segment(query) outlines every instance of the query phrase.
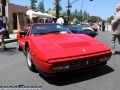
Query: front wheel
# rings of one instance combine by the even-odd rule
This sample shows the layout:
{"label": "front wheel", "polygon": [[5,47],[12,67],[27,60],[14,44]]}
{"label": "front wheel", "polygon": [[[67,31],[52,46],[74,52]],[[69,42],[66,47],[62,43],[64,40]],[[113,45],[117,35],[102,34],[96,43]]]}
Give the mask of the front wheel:
{"label": "front wheel", "polygon": [[26,56],[27,64],[29,68],[31,71],[35,71],[35,66],[32,60],[29,47],[27,45],[26,52]]}
{"label": "front wheel", "polygon": [[18,42],[17,43],[17,49],[20,51],[22,51],[22,49]]}

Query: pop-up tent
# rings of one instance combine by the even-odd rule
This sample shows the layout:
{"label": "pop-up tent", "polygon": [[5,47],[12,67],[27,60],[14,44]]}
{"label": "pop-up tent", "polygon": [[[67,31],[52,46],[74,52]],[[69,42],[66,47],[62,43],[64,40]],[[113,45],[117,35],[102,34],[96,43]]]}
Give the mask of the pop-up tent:
{"label": "pop-up tent", "polygon": [[55,17],[49,14],[40,12],[41,11],[36,12],[30,9],[30,11],[29,9],[26,13],[27,16],[28,14],[31,20],[33,16],[36,16],[42,18],[55,18]]}
{"label": "pop-up tent", "polygon": [[32,10],[28,10],[27,12],[26,10],[26,15],[29,15],[29,18],[32,19],[34,13],[35,15],[36,12]]}
{"label": "pop-up tent", "polygon": [[47,13],[44,13],[45,16],[47,16],[47,18],[55,18],[55,16],[53,16]]}
{"label": "pop-up tent", "polygon": [[33,16],[35,16],[43,18],[46,16],[41,12],[40,11],[36,12],[32,10],[28,10],[26,13],[26,15],[29,15],[31,20]]}

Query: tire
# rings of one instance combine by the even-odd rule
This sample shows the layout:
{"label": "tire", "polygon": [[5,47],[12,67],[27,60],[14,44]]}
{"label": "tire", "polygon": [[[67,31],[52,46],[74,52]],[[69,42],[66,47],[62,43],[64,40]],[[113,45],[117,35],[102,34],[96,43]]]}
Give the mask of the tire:
{"label": "tire", "polygon": [[18,42],[17,43],[17,49],[20,51],[22,51],[22,49]]}
{"label": "tire", "polygon": [[27,64],[30,70],[32,71],[36,71],[35,68],[35,66],[33,62],[31,57],[30,50],[29,46],[27,46],[26,51],[26,56]]}

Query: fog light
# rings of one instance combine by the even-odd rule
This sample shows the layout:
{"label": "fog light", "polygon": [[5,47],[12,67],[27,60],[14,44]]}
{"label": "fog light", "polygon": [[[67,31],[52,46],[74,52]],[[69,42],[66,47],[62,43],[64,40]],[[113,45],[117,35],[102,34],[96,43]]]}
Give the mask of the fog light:
{"label": "fog light", "polygon": [[61,70],[65,70],[70,68],[70,66],[61,66],[57,67],[53,67],[53,70],[56,71]]}

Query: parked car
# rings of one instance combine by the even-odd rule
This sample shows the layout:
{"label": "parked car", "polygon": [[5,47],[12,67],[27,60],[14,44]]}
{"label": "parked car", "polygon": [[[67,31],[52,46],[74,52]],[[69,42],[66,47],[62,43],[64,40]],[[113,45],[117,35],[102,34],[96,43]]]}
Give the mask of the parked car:
{"label": "parked car", "polygon": [[98,31],[98,29],[97,25],[93,24],[92,24],[91,28],[96,32]]}
{"label": "parked car", "polygon": [[107,62],[111,57],[112,53],[110,48],[101,42],[96,39],[84,34],[74,34],[63,26],[59,24],[53,23],[35,23],[37,24],[33,24],[24,26],[22,30],[18,32],[17,37],[18,43],[17,41],[17,46],[18,50],[23,50],[26,56],[26,60],[29,68],[31,71],[35,71],[36,69],[40,73],[48,77],[64,75],[70,74],[74,72],[81,72],[81,71],[86,69],[95,68],[96,66],[103,65],[107,64]]}
{"label": "parked car", "polygon": [[84,34],[88,35],[92,37],[94,37],[98,35],[97,33],[88,29],[83,29],[80,27],[76,25],[72,26],[68,29],[72,31],[70,32],[72,32],[76,34]]}
{"label": "parked car", "polygon": [[82,24],[78,26],[82,27],[82,29],[86,29],[92,31],[94,31],[92,27],[88,24]]}

